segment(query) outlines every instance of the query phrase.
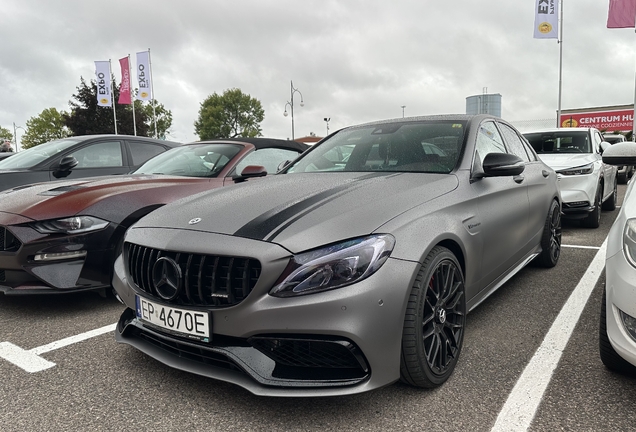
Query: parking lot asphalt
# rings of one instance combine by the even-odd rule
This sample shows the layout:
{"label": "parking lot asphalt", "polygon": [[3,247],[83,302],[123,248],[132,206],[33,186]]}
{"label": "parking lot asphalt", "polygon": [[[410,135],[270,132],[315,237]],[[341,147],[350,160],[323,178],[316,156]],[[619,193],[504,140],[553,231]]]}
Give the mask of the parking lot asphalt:
{"label": "parking lot asphalt", "polygon": [[[520,272],[468,316],[463,352],[454,374],[446,384],[436,390],[421,390],[399,383],[368,393],[348,397],[299,399],[257,397],[238,387],[171,369],[128,346],[115,343],[112,330],[76,341],[74,337],[115,323],[124,308],[119,302],[91,293],[50,297],[0,297],[0,351],[9,344],[19,352],[36,353],[38,348],[49,347],[38,357],[54,365],[37,372],[28,372],[18,365],[0,357],[0,431],[48,430],[159,431],[190,430],[256,431],[286,430],[299,431],[399,430],[452,431],[456,430],[491,431],[520,377],[538,350],[570,295],[575,290],[603,242],[618,210],[602,213],[601,226],[597,229],[582,228],[575,222],[565,222],[563,230],[563,249],[559,265],[548,270],[530,266]],[[598,279],[544,392],[527,429],[533,431],[570,430],[574,431],[633,430],[636,423],[636,377],[615,374],[605,369],[598,356],[598,326],[604,277]],[[619,184],[619,204],[626,187]],[[55,343],[62,340],[69,342],[58,347]]]}

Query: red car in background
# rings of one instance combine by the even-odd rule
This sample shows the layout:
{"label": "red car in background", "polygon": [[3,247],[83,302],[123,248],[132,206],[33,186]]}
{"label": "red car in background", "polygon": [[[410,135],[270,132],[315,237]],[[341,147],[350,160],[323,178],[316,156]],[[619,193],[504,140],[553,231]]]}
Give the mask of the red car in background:
{"label": "red car in background", "polygon": [[110,293],[113,263],[121,249],[123,236],[128,227],[143,216],[168,203],[187,196],[274,173],[281,164],[294,159],[309,146],[293,141],[259,138],[239,138],[190,143],[172,149],[153,158],[129,175],[85,178],[33,184],[0,192],[0,291],[7,295],[28,294],[63,293],[94,290]]}

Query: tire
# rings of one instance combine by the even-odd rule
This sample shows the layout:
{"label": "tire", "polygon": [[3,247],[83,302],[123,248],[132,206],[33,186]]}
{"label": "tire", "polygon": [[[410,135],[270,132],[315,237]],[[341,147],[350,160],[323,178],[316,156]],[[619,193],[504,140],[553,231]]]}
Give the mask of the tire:
{"label": "tire", "polygon": [[624,359],[615,351],[610,342],[607,334],[606,305],[606,292],[604,288],[600,315],[599,338],[599,349],[601,361],[609,369],[621,373],[628,374],[632,374],[636,373],[636,367]]}
{"label": "tire", "polygon": [[617,174],[617,177],[618,183],[622,184],[626,184],[629,176],[627,172],[624,174]]}
{"label": "tire", "polygon": [[602,205],[602,209],[608,211],[612,211],[616,209],[617,197],[618,197],[617,190],[617,180],[615,180],[614,185],[613,191],[611,195]]}
{"label": "tire", "polygon": [[542,251],[535,260],[537,264],[543,267],[550,268],[554,267],[558,262],[561,250],[561,239],[562,235],[561,226],[561,220],[560,207],[557,201],[553,200],[547,215],[541,239],[541,245]]}
{"label": "tire", "polygon": [[464,278],[459,264],[455,256],[447,248],[436,246],[431,251],[422,264],[410,293],[406,311],[403,329],[400,373],[402,381],[413,386],[425,388],[435,388],[444,383],[451,375],[457,363],[462,348],[466,318],[466,308]]}
{"label": "tire", "polygon": [[581,225],[588,228],[598,228],[600,225],[601,208],[603,185],[599,183],[597,190],[594,204],[595,208],[587,217],[581,220]]}

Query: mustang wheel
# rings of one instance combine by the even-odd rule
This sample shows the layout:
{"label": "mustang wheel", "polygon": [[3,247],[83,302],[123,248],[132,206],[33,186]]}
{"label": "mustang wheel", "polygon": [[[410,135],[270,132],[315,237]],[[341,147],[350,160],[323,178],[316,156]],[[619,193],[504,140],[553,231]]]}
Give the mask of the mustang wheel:
{"label": "mustang wheel", "polygon": [[421,267],[411,291],[407,307],[403,329],[401,364],[401,380],[418,387],[434,388],[445,382],[452,373],[459,357],[463,341],[466,313],[464,279],[460,266],[455,256],[447,248],[436,246],[429,254]]}
{"label": "mustang wheel", "polygon": [[632,374],[636,371],[636,367],[635,367],[620,356],[613,348],[609,340],[607,332],[606,309],[606,293],[604,289],[603,293],[600,317],[599,336],[599,346],[600,356],[603,363],[608,369],[623,373],[628,373]]}
{"label": "mustang wheel", "polygon": [[539,255],[536,260],[538,264],[544,267],[554,267],[557,263],[560,256],[562,231],[560,210],[557,201],[553,201],[550,207],[545,223],[541,241],[542,252]]}

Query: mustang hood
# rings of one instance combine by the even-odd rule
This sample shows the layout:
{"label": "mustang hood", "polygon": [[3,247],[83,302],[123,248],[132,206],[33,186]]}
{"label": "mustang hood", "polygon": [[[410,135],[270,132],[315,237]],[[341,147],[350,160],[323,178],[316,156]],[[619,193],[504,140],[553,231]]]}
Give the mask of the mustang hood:
{"label": "mustang hood", "polygon": [[389,220],[410,209],[454,190],[458,185],[457,176],[446,174],[397,173],[299,173],[277,175],[255,182],[199,194],[174,202],[141,219],[132,227],[176,228],[230,235],[280,244],[294,253],[314,247],[371,233]]}
{"label": "mustang hood", "polygon": [[565,169],[583,166],[598,160],[598,157],[593,154],[540,154],[539,157],[543,162],[556,171],[563,169]]}
{"label": "mustang hood", "polygon": [[[142,175],[129,175],[125,176],[108,176],[31,184],[0,192],[0,212],[15,214],[23,216],[33,220],[40,220],[71,216],[79,214],[91,214],[90,209],[105,202],[110,198],[115,196],[124,201],[134,195],[138,201],[139,191],[151,189],[166,191],[168,186],[192,182],[201,182],[201,179],[181,177]],[[120,211],[125,204],[119,202],[108,204],[112,207],[118,207]]]}

